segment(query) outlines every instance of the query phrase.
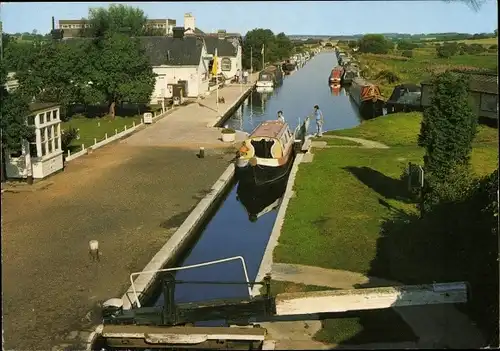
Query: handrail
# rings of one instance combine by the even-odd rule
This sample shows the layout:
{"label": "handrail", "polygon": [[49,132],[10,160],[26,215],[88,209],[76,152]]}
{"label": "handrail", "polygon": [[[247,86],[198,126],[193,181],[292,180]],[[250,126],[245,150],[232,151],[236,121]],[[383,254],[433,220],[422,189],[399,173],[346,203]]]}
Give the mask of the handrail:
{"label": "handrail", "polygon": [[242,264],[247,285],[249,296],[252,297],[251,283],[250,283],[246,266],[246,262],[242,256],[236,256],[232,257],[223,259],[195,264],[187,266],[167,268],[158,270],[147,271],[135,272],[130,274],[130,279],[133,292],[136,303],[138,308],[142,307],[141,306],[137,293],[134,282],[133,277],[143,274],[151,274],[163,272],[176,271],[189,269],[212,265],[220,263],[223,263],[235,260],[240,260]]}

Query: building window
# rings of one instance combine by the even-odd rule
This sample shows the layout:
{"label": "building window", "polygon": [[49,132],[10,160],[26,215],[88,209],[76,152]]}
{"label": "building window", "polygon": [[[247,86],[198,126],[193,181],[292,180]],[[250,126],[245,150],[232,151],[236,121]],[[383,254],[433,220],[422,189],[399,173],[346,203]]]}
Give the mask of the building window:
{"label": "building window", "polygon": [[230,58],[222,58],[221,63],[221,70],[224,71],[230,71],[231,69],[231,62]]}
{"label": "building window", "polygon": [[39,117],[40,124],[44,124],[45,122],[45,113],[41,113],[40,112]]}
{"label": "building window", "polygon": [[48,111],[47,113],[46,111],[46,122],[49,123],[51,121],[52,117],[52,111]]}
{"label": "building window", "polygon": [[59,120],[58,112],[57,108],[56,110],[53,110],[53,120]]}
{"label": "building window", "polygon": [[493,94],[481,93],[480,96],[480,108],[482,111],[493,112],[497,112],[498,110],[498,95]]}
{"label": "building window", "polygon": [[27,140],[29,144],[29,152],[31,157],[38,157],[37,152],[36,140],[36,136],[34,135],[33,135],[27,139]]}

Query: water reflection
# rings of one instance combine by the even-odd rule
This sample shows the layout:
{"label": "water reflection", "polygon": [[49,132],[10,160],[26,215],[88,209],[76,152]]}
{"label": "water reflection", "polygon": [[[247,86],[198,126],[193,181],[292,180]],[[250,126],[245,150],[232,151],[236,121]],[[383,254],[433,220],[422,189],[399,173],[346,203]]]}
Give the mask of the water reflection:
{"label": "water reflection", "polygon": [[283,195],[285,191],[288,177],[285,177],[277,181],[266,185],[257,186],[249,184],[239,183],[237,189],[237,199],[243,206],[248,214],[249,219],[251,222],[255,222],[261,217],[273,210],[279,207]]}
{"label": "water reflection", "polygon": [[359,113],[357,108],[350,100],[345,91],[341,89],[338,95],[333,94],[329,86],[324,83],[332,69],[337,63],[335,54],[331,52],[317,55],[301,68],[285,78],[281,87],[274,88],[272,92],[259,90],[252,93],[245,102],[241,117],[235,114],[226,122],[230,127],[250,132],[262,121],[276,118],[277,111],[282,110],[287,121],[294,129],[302,119],[313,112],[313,106],[317,104],[323,112],[325,119],[324,130],[350,128],[359,124]]}

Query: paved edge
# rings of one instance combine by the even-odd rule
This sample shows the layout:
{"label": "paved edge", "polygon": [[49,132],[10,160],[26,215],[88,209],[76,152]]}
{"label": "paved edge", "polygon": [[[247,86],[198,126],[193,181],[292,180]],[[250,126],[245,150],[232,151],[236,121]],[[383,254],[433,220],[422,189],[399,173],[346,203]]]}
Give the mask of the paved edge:
{"label": "paved edge", "polygon": [[[273,256],[273,252],[278,243],[278,240],[281,233],[281,229],[283,224],[288,204],[293,194],[293,188],[299,165],[302,161],[304,154],[301,153],[296,156],[292,167],[283,199],[278,211],[278,212],[270,237],[261,262],[255,281],[258,282],[263,280],[264,276],[272,271]],[[260,294],[260,285],[255,285],[252,290],[252,296],[256,296]]]}
{"label": "paved edge", "polygon": [[[186,242],[196,233],[196,228],[200,222],[204,219],[213,206],[215,201],[224,193],[228,186],[230,186],[235,172],[234,165],[231,163],[215,183],[208,194],[202,199],[172,236],[165,244],[155,255],[142,271],[142,272],[159,270],[169,264],[173,263],[178,254],[184,250]],[[140,301],[144,298],[145,294],[152,286],[158,273],[149,273],[138,276],[134,282],[135,287]],[[132,285],[122,297],[124,311],[132,307],[129,298],[133,299]]]}
{"label": "paved edge", "polygon": [[[196,232],[195,228],[212,208],[214,204],[231,184],[235,172],[234,165],[231,163],[222,174],[212,187],[209,193],[203,198],[173,235],[155,255],[142,271],[150,271],[160,269],[166,265],[173,262],[180,252],[185,249],[185,244]],[[136,291],[140,291],[138,295],[140,302],[144,295],[143,292],[148,290],[152,286],[157,275],[156,272],[139,276],[135,281]],[[103,325],[99,324],[90,335],[87,341],[86,351],[91,351],[94,343],[99,335],[102,333]],[[124,311],[132,307],[128,297],[132,292],[131,285],[122,297]]]}
{"label": "paved edge", "polygon": [[214,121],[207,124],[207,127],[213,127],[217,128],[221,126],[218,125],[221,124],[226,121],[231,113],[233,113],[233,110],[239,106],[242,102],[251,92],[254,88],[255,87],[255,83],[254,83],[248,87],[245,87],[246,91],[245,89],[240,95],[230,106],[223,114],[217,117]]}
{"label": "paved edge", "polygon": [[363,148],[370,148],[385,149],[389,149],[390,147],[382,143],[375,141],[366,139],[351,137],[340,136],[334,135],[323,135],[322,137],[324,138],[349,140],[350,141],[357,143],[361,145],[360,147]]}

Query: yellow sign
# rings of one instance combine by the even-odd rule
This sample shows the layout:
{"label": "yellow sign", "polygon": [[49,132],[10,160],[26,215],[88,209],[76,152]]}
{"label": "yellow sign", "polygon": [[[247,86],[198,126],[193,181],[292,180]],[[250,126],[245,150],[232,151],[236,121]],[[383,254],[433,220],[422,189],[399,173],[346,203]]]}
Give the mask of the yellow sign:
{"label": "yellow sign", "polygon": [[217,48],[215,51],[215,54],[213,58],[212,73],[213,76],[217,75],[218,69],[218,65]]}

